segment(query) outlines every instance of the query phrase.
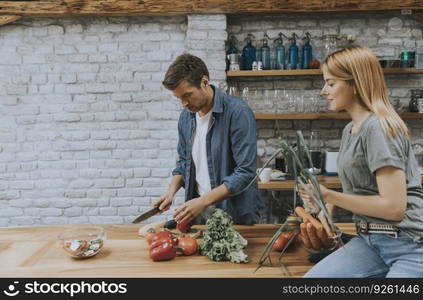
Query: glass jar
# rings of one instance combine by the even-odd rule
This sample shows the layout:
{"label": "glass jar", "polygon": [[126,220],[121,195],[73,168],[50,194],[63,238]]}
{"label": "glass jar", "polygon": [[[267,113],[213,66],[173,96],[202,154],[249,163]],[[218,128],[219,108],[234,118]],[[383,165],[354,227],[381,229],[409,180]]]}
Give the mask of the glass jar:
{"label": "glass jar", "polygon": [[323,38],[323,43],[324,47],[323,52],[324,57],[322,58],[324,59],[330,54],[338,50],[339,50],[338,37],[338,36],[334,34],[329,34],[331,35],[324,35]]}
{"label": "glass jar", "polygon": [[419,112],[418,101],[419,99],[423,99],[423,90],[416,89],[412,89],[411,92],[411,98],[409,104],[409,111],[412,112]]}

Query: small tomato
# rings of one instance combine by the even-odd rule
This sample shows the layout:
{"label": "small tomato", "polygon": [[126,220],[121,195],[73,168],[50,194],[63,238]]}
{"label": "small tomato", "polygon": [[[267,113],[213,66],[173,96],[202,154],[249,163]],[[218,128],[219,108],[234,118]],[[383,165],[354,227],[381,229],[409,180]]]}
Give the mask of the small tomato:
{"label": "small tomato", "polygon": [[318,69],[320,66],[320,62],[317,60],[311,60],[309,64],[309,67],[312,69]]}
{"label": "small tomato", "polygon": [[183,236],[185,237],[178,237],[177,240],[177,244],[180,249],[181,249],[183,254],[186,255],[191,255],[196,253],[198,249],[198,244],[196,240],[196,239],[193,238],[188,236]]}
{"label": "small tomato", "polygon": [[178,223],[176,227],[180,232],[184,233],[188,231],[192,225],[192,222],[187,223],[183,222],[185,223]]}

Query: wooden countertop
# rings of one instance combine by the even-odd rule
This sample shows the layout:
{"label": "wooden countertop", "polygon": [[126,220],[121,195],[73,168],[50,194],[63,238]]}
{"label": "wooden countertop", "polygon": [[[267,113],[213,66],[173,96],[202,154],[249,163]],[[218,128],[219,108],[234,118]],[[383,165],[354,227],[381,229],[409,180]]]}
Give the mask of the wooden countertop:
{"label": "wooden countertop", "polygon": [[[292,180],[271,180],[271,181],[264,183],[258,181],[258,186],[260,190],[292,190],[294,186],[294,181]],[[340,180],[338,176],[331,176],[319,175],[317,176],[319,183],[328,188],[333,189],[341,189],[342,187]],[[423,184],[423,175],[421,175],[421,180]]]}
{"label": "wooden countertop", "polygon": [[[251,261],[246,264],[237,264],[229,262],[214,262],[204,256],[197,255],[191,256],[179,256],[170,261],[160,262],[154,262],[149,259],[146,241],[138,235],[139,225],[103,225],[107,232],[107,239],[101,252],[94,257],[80,260],[71,258],[61,247],[57,235],[65,229],[81,225],[25,227],[0,229],[0,260],[2,264],[0,271],[0,277],[87,277],[116,278],[120,277],[135,278],[149,277],[194,278],[204,277],[208,278],[217,277],[284,277],[277,259],[279,252],[272,252],[273,266],[264,266],[255,273],[256,263],[265,245],[280,225],[273,225],[262,224],[252,226],[236,226],[236,229],[250,242],[245,251],[249,256]],[[284,255],[283,261],[293,277],[301,277],[312,265],[307,260],[308,252],[298,244]],[[351,233],[356,232],[352,223],[339,223],[338,225],[344,232]],[[194,226],[198,228],[204,228],[204,226]]]}
{"label": "wooden countertop", "polygon": [[[258,184],[260,190],[264,190],[268,189],[271,190],[292,190],[294,186],[294,180],[286,180],[280,181],[282,180],[275,181],[277,180],[271,180],[271,181],[264,183],[263,183],[259,181]],[[319,183],[328,188],[333,189],[337,189],[342,188],[341,183],[338,177],[336,176],[328,176],[320,175],[318,176],[317,176]]]}

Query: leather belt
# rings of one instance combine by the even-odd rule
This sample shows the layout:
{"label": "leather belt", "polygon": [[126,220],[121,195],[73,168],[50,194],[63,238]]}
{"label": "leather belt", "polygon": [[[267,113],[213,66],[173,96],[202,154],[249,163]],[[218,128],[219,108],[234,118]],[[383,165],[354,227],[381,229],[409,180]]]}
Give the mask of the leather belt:
{"label": "leather belt", "polygon": [[365,220],[361,220],[355,223],[357,231],[357,232],[365,234],[386,234],[390,235],[394,237],[398,237],[399,229],[391,224],[387,224],[369,223]]}

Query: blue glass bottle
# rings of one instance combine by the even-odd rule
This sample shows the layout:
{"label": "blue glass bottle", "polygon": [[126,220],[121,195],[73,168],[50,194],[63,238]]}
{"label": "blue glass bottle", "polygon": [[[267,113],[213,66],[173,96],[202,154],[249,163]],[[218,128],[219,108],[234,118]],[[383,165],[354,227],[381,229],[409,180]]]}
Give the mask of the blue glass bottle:
{"label": "blue glass bottle", "polygon": [[247,45],[243,48],[242,52],[243,62],[243,70],[252,70],[252,64],[256,59],[256,49],[252,44],[252,38],[255,37],[251,34],[248,34],[246,39]]}
{"label": "blue glass bottle", "polygon": [[288,69],[297,69],[298,61],[298,51],[299,53],[298,47],[296,44],[296,37],[299,37],[294,33],[293,32],[291,39],[290,37],[291,44],[289,48],[288,55]]}
{"label": "blue glass bottle", "polygon": [[266,33],[263,38],[262,40],[263,44],[261,48],[260,49],[260,61],[262,62],[263,70],[270,70],[270,48],[268,45],[268,38],[269,38]]}
{"label": "blue glass bottle", "polygon": [[305,43],[302,50],[302,55],[301,68],[304,69],[309,69],[310,65],[310,61],[312,60],[312,47],[310,44],[311,36],[307,31],[305,39],[304,37]]}
{"label": "blue glass bottle", "polygon": [[285,48],[283,45],[283,37],[282,39],[283,34],[281,33],[279,33],[279,38],[275,39],[276,46],[275,49],[275,69],[285,69]]}

